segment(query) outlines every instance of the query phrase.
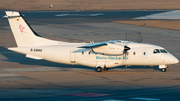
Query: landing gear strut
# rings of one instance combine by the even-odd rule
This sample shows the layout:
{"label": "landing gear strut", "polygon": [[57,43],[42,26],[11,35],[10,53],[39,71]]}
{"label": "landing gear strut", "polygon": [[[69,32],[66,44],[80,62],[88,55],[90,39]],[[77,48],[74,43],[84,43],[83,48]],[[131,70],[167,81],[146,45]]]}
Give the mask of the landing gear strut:
{"label": "landing gear strut", "polygon": [[106,71],[110,69],[105,67],[104,67],[105,68],[102,70]]}
{"label": "landing gear strut", "polygon": [[166,72],[166,70],[167,66],[165,65],[159,65],[159,70],[160,68],[162,72]]}

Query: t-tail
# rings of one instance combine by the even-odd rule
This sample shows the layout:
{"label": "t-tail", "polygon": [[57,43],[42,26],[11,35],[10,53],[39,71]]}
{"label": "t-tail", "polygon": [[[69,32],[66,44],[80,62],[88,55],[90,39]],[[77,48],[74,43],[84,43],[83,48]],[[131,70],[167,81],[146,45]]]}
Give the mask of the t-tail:
{"label": "t-tail", "polygon": [[40,37],[29,25],[23,17],[19,12],[11,11],[6,11],[6,16],[4,17],[7,17],[13,34],[18,47],[25,47],[38,46],[53,45],[57,45],[63,43],[67,43],[65,42],[59,41],[55,41]]}

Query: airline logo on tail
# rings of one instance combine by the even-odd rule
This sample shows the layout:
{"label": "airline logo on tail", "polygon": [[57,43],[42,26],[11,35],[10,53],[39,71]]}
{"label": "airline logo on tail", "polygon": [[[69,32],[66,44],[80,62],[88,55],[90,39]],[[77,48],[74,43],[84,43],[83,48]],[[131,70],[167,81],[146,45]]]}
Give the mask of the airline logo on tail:
{"label": "airline logo on tail", "polygon": [[22,31],[26,28],[21,26],[23,25],[19,25],[20,32],[24,32]]}

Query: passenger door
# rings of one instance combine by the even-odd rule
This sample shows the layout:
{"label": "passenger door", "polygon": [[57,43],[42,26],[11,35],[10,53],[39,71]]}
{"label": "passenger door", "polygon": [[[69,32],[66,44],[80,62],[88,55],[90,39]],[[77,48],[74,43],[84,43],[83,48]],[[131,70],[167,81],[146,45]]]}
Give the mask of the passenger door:
{"label": "passenger door", "polygon": [[70,61],[71,63],[75,63],[76,61],[75,51],[73,50],[71,50],[70,53]]}

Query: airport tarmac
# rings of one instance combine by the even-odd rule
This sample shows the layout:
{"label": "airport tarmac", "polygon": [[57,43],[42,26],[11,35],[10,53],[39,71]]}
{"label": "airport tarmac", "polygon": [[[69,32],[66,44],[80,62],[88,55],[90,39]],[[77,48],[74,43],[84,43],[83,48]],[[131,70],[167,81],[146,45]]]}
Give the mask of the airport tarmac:
{"label": "airport tarmac", "polygon": [[[27,101],[31,100],[36,101],[48,101],[50,100],[57,101],[61,100],[66,101],[143,101],[180,101],[180,68],[180,64],[170,65],[166,72],[161,72],[157,66],[152,67],[146,66],[133,66],[127,67],[123,66],[110,69],[109,71],[105,71],[100,73],[94,71],[94,68],[76,65],[69,65],[49,62],[44,60],[35,60],[26,58],[24,55],[7,50],[8,47],[15,47],[16,45],[12,34],[10,30],[10,27],[6,25],[0,27],[0,88],[0,100],[13,101]],[[136,42],[139,37],[139,33],[141,33],[141,37],[143,37],[143,42],[146,43],[155,44],[163,47],[179,59],[180,57],[180,47],[179,49],[180,41],[180,31],[166,29],[154,28],[139,26],[115,23],[107,22],[95,23],[97,22],[89,23],[78,23],[56,24],[46,23],[45,19],[43,23],[36,20],[30,20],[33,29],[39,34],[44,37],[52,39],[65,41],[72,42],[86,42],[93,41],[97,42],[111,40],[124,40],[126,35],[128,40]],[[34,21],[37,23],[33,25]]]}

